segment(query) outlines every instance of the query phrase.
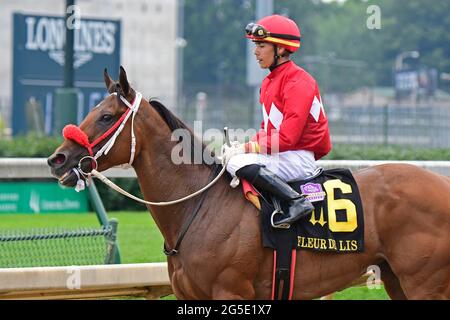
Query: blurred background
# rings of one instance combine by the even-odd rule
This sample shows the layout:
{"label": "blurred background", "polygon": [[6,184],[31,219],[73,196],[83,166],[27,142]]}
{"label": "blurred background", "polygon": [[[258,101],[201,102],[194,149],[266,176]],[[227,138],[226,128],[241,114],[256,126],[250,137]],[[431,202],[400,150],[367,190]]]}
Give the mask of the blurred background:
{"label": "blurred background", "polygon": [[[33,133],[40,135],[58,135],[66,122],[79,122],[89,110],[99,102],[105,93],[102,76],[105,66],[113,77],[117,77],[119,65],[124,66],[133,85],[147,97],[157,97],[191,126],[195,119],[203,121],[203,130],[212,127],[220,129],[225,125],[244,129],[258,127],[262,115],[256,99],[260,82],[265,74],[257,65],[252,53],[253,44],[244,37],[244,27],[249,22],[271,13],[287,15],[299,24],[302,35],[302,47],[292,58],[317,79],[331,125],[333,143],[403,145],[449,148],[450,141],[450,2],[443,0],[436,0],[430,3],[423,0],[375,1],[350,0],[344,1],[297,0],[276,1],[266,0],[130,0],[80,0],[66,1],[44,0],[37,3],[30,0],[0,1],[1,49],[0,69],[4,82],[0,89],[0,129],[2,139]],[[71,22],[80,24],[73,31],[73,70],[68,79],[64,62],[66,5],[75,5],[68,15]]]}
{"label": "blurred background", "polygon": [[[260,83],[267,73],[259,68],[253,55],[254,44],[244,37],[246,24],[273,13],[286,15],[295,20],[302,30],[302,46],[292,59],[318,80],[326,113],[329,118],[333,150],[325,159],[398,160],[450,160],[450,1],[446,0],[340,0],[40,0],[1,0],[0,5],[0,74],[2,78],[0,89],[0,239],[0,266],[19,266],[100,263],[95,260],[59,261],[52,257],[73,257],[72,253],[44,255],[52,261],[40,263],[34,254],[36,246],[5,249],[11,238],[4,231],[19,228],[41,228],[40,234],[47,238],[47,228],[64,226],[74,228],[98,226],[97,218],[103,226],[110,226],[106,213],[120,220],[118,232],[122,247],[121,258],[124,263],[164,261],[161,235],[144,207],[100,185],[78,193],[71,189],[62,189],[50,175],[44,161],[62,141],[61,130],[67,123],[79,123],[90,110],[102,100],[106,93],[102,71],[107,68],[112,78],[117,79],[120,65],[124,66],[131,84],[147,98],[157,98],[192,128],[195,120],[202,120],[202,131],[212,128],[221,130],[225,126],[236,129],[258,128],[262,118],[258,97]],[[387,299],[386,293],[367,290],[340,295],[344,299]],[[136,179],[114,178],[115,182],[131,193],[141,196]],[[26,263],[12,262],[19,253],[26,259]],[[118,253],[115,258],[108,255],[109,261],[121,262]],[[76,243],[70,247],[81,249],[84,245]],[[37,239],[35,234],[24,239]],[[87,256],[83,250],[79,250],[82,257]],[[28,158],[39,158],[36,163]],[[100,253],[100,262],[105,261]]]}

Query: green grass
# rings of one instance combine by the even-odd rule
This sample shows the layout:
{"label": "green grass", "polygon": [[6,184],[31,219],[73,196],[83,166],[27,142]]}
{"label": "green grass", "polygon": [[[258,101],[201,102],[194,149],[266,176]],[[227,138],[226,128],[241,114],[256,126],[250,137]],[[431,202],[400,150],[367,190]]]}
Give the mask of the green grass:
{"label": "green grass", "polygon": [[[165,256],[162,251],[163,247],[163,239],[153,220],[148,212],[115,212],[108,214],[109,218],[117,218],[119,222],[118,229],[118,240],[122,263],[134,263],[157,262],[166,261]],[[86,227],[99,228],[99,223],[94,213],[87,214],[41,214],[35,215],[13,214],[0,214],[0,229],[42,228],[51,227],[65,227],[69,228]]]}
{"label": "green grass", "polygon": [[131,213],[117,212],[108,214],[110,218],[117,218],[119,222],[119,234],[118,236],[120,249],[122,253],[122,263],[164,262],[166,261],[166,257],[163,252],[163,238],[160,232],[151,216],[148,212],[139,212]]}
{"label": "green grass", "polygon": [[[163,247],[163,240],[162,236],[148,212],[110,212],[108,218],[115,218],[119,220],[118,233],[118,237],[122,263],[135,263],[158,262],[166,261],[166,258],[162,251]],[[66,228],[89,227],[98,228],[99,224],[95,214],[91,213],[87,214],[41,214],[37,215],[19,214],[0,214],[0,229],[42,228],[51,227],[68,227]],[[383,287],[379,289],[369,289],[366,287],[357,287],[355,288],[350,288],[334,294],[333,299],[340,300],[378,300],[389,299]]]}
{"label": "green grass", "polygon": [[390,299],[385,290],[384,287],[370,289],[365,286],[361,287],[357,287],[349,288],[339,292],[335,293],[332,300],[386,300]]}

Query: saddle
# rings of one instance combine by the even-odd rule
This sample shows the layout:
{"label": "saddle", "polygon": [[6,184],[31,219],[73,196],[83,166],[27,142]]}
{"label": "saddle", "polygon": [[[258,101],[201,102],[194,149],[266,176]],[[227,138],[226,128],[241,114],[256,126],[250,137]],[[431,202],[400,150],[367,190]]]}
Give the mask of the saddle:
{"label": "saddle", "polygon": [[288,182],[293,189],[302,194],[314,205],[314,210],[311,215],[294,223],[288,228],[280,228],[273,225],[274,215],[289,209],[273,199],[270,194],[259,192],[244,179],[242,185],[245,198],[256,206],[261,213],[261,223],[263,246],[274,250],[274,267],[273,276],[272,299],[291,299],[292,297],[297,250],[303,249],[324,252],[344,253],[355,252],[362,252],[364,248],[364,229],[363,210],[358,187],[349,169],[340,169],[342,168],[327,170],[320,168],[311,176],[306,179]]}

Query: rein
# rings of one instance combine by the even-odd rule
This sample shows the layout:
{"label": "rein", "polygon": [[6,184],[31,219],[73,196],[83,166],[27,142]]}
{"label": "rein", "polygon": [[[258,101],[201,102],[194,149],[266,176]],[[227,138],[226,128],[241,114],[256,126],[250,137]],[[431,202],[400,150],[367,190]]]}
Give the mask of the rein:
{"label": "rein", "polygon": [[129,193],[118,186],[101,173],[94,169],[88,175],[94,176],[111,188],[125,196],[126,196],[138,202],[145,204],[157,206],[167,206],[176,204],[188,200],[197,196],[205,191],[218,181],[218,180],[224,173],[226,169],[226,165],[224,165],[218,175],[210,182],[204,187],[193,193],[182,198],[170,201],[164,202],[153,202],[144,200]]}

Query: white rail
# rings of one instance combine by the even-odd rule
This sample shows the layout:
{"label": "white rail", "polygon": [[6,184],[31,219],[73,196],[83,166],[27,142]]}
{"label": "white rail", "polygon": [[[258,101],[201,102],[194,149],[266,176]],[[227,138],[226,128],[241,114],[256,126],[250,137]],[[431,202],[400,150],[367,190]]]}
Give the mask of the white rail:
{"label": "white rail", "polygon": [[[50,168],[47,164],[47,158],[0,158],[0,178],[14,179],[29,178],[31,179],[36,178],[52,178]],[[121,177],[128,178],[137,177],[133,169],[112,168],[106,171],[106,177],[123,178]]]}
{"label": "white rail", "polygon": [[386,164],[410,164],[427,169],[431,171],[445,175],[450,176],[450,161],[405,161],[383,160],[321,160],[317,163],[326,169],[337,168],[347,168],[353,171],[360,169],[377,165]]}
{"label": "white rail", "polygon": [[[6,268],[0,269],[0,300],[6,300],[10,299],[19,300],[77,299],[94,299],[129,296],[142,297],[149,299],[157,299],[172,294],[168,273],[167,263],[152,263],[109,265],[75,266],[49,267],[15,268]],[[363,285],[371,274],[367,273],[352,283],[347,287],[359,286]],[[325,300],[331,299],[332,295],[321,297]]]}
{"label": "white rail", "polygon": [[[45,158],[0,158],[0,178],[14,179],[25,178],[51,178],[50,168],[48,166]],[[450,161],[389,161],[367,160],[319,160],[318,165],[328,169],[341,167],[344,168],[348,168],[352,171],[371,166],[389,163],[406,163],[416,165],[444,175],[450,176]],[[136,175],[133,169],[112,168],[104,172],[106,176],[112,178],[135,178]]]}
{"label": "white rail", "polygon": [[167,268],[167,263],[143,263],[141,264],[103,265],[81,266],[47,267],[17,268],[6,268],[0,269],[0,299],[77,299],[100,298],[119,296],[138,296],[153,299],[172,293]]}

